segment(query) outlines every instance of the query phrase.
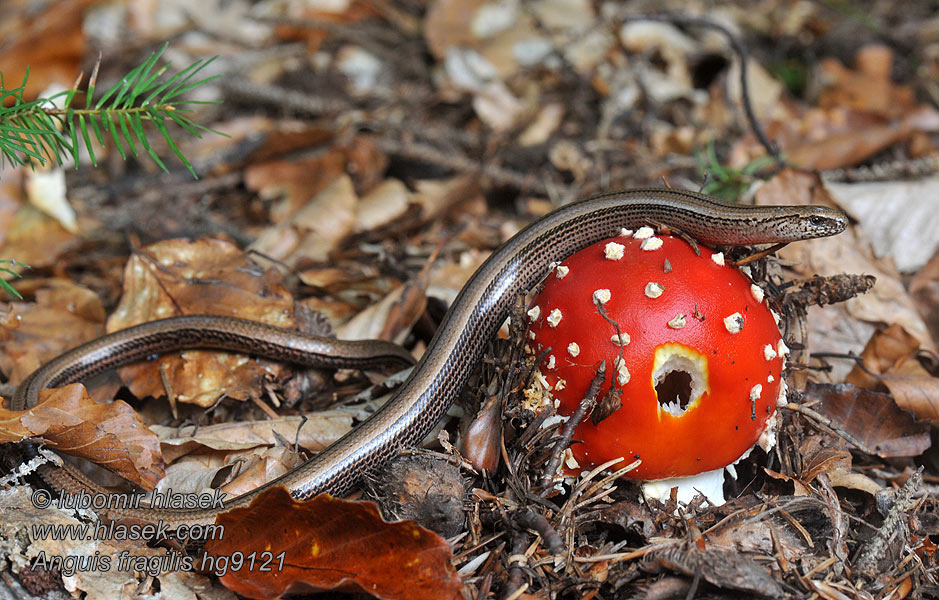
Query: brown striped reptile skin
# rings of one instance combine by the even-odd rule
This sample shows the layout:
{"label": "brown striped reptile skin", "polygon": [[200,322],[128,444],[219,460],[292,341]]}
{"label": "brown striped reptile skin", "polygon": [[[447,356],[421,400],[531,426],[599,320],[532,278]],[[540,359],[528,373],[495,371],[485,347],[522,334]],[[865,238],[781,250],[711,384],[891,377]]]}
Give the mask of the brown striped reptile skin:
{"label": "brown striped reptile skin", "polygon": [[[274,485],[284,485],[296,499],[308,499],[324,491],[339,495],[353,487],[363,474],[382,465],[401,448],[419,443],[448,409],[481,357],[487,342],[504,322],[517,295],[526,292],[548,272],[552,264],[591,244],[617,235],[621,229],[651,224],[665,225],[710,245],[737,245],[785,242],[828,236],[845,230],[846,215],[829,207],[809,206],[746,207],[726,204],[695,192],[661,189],[638,189],[602,195],[558,209],[525,228],[495,251],[467,282],[446,315],[421,360],[391,399],[373,416],[310,461],[258,489],[227,501],[223,510],[161,510],[112,511],[114,515],[175,524],[210,524],[220,512],[247,505],[260,491]],[[194,347],[223,348],[290,362],[358,368],[391,359],[406,363],[408,354],[385,343],[372,341],[350,342],[314,338],[245,321],[209,316],[186,316],[157,321],[109,334],[65,354],[40,368],[17,389],[10,406],[20,410],[35,404],[39,390],[51,385],[61,385],[158,353]],[[46,465],[42,474],[52,488],[73,492],[83,488],[93,493],[105,491],[76,472]]]}

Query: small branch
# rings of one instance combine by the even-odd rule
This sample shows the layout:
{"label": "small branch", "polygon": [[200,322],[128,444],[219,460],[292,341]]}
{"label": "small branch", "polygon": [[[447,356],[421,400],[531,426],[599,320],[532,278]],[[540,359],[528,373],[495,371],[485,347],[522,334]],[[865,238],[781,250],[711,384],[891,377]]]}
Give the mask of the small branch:
{"label": "small branch", "polygon": [[544,542],[548,551],[554,555],[561,555],[566,549],[560,536],[543,515],[534,512],[528,509],[522,509],[516,513],[515,519],[520,526],[527,529],[531,529],[538,533]]}
{"label": "small branch", "polygon": [[546,494],[561,463],[563,454],[571,442],[575,429],[582,421],[595,407],[600,388],[605,379],[606,362],[604,360],[598,368],[595,376],[589,386],[584,398],[576,410],[562,428],[558,438],[555,442],[551,458],[546,465],[540,483],[544,490],[541,495]]}
{"label": "small branch", "polygon": [[922,467],[915,471],[897,492],[894,505],[871,541],[866,544],[862,553],[856,564],[856,570],[868,577],[874,577],[877,563],[883,556],[889,541],[900,529],[901,525],[907,514],[917,503],[922,491]]}

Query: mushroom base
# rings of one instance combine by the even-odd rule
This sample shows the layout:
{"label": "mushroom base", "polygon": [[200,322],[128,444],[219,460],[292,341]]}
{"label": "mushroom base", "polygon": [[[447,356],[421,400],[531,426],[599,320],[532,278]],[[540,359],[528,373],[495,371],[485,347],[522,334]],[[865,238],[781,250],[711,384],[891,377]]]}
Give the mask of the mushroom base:
{"label": "mushroom base", "polygon": [[647,481],[642,484],[643,495],[647,498],[654,498],[662,502],[666,501],[670,497],[671,488],[677,487],[677,503],[688,504],[700,492],[712,505],[717,506],[724,504],[725,500],[723,493],[724,473],[725,467],[713,470],[690,476]]}

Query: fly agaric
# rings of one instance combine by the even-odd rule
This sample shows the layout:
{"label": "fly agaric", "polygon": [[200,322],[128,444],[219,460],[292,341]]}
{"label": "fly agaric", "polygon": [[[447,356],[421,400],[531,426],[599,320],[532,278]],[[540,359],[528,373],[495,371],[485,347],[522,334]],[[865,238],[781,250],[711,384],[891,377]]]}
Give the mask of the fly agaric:
{"label": "fly agaric", "polygon": [[787,349],[780,336],[776,316],[765,304],[762,289],[737,269],[723,263],[723,255],[701,247],[699,256],[685,240],[657,235],[646,227],[588,247],[563,261],[548,277],[527,314],[531,322],[530,347],[535,355],[551,347],[535,380],[555,399],[560,415],[571,415],[583,399],[601,361],[606,361],[608,375],[599,395],[602,399],[612,383],[621,395],[621,406],[596,424],[586,418],[576,430],[567,466],[579,471],[622,457],[615,469],[640,459],[642,463],[625,477],[644,480],[644,493],[662,498],[675,486],[679,487],[679,500],[686,502],[699,490],[714,504],[723,503],[723,469],[747,455],[757,441],[768,452],[774,441],[775,408],[786,396],[781,374]]}

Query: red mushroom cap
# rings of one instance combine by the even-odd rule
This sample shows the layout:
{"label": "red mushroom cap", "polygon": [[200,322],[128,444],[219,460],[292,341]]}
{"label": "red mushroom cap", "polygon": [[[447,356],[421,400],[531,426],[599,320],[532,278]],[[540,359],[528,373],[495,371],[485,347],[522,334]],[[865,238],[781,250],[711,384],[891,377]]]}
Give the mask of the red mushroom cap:
{"label": "red mushroom cap", "polygon": [[600,394],[601,399],[612,381],[621,391],[622,406],[596,425],[587,419],[576,429],[572,451],[580,466],[586,469],[623,456],[623,466],[639,458],[643,463],[626,476],[646,480],[695,475],[731,464],[745,454],[757,441],[774,412],[781,389],[782,354],[788,351],[782,343],[775,318],[763,300],[762,291],[737,269],[723,264],[723,256],[703,247],[700,256],[682,239],[656,236],[646,227],[634,235],[624,235],[592,246],[568,258],[547,277],[542,292],[535,297],[530,311],[533,353],[550,346],[552,350],[539,369],[559,404],[558,412],[568,416],[578,407],[601,361],[607,361],[607,380]]}

